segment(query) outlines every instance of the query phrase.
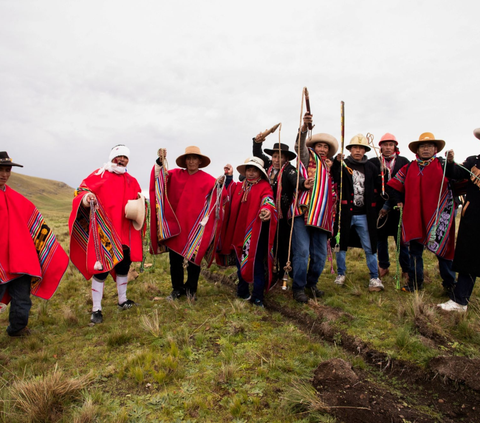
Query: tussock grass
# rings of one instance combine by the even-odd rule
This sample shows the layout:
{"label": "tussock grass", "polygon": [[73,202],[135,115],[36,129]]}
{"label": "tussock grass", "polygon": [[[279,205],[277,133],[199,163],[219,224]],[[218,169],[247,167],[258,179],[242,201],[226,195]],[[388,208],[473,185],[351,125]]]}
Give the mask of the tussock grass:
{"label": "tussock grass", "polygon": [[13,407],[12,419],[18,418],[21,414],[21,419],[30,422],[45,422],[56,421],[60,419],[65,408],[69,404],[80,399],[82,390],[93,382],[93,377],[92,373],[74,378],[70,378],[61,371],[56,369],[51,373],[43,376],[25,380],[17,380],[10,389],[10,396]]}

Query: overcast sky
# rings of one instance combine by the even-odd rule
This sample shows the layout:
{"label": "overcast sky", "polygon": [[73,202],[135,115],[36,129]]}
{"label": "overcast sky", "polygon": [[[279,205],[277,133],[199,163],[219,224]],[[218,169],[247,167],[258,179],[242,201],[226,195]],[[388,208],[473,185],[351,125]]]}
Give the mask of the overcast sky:
{"label": "overcast sky", "polygon": [[[81,0],[0,0],[0,148],[25,167],[14,171],[65,182],[73,187],[107,160],[111,147],[122,142],[131,149],[129,172],[138,179],[143,189],[148,189],[150,171],[159,147],[166,147],[171,169],[186,146],[197,145],[213,162],[205,170],[215,176],[221,175],[224,163],[240,164],[251,155],[251,137],[281,121],[281,140],[292,148],[300,120],[302,87],[308,87],[316,132],[329,132],[340,140],[340,101],[345,101],[346,144],[356,133],[373,133],[377,142],[386,131],[396,134],[402,154],[413,159],[407,145],[428,130],[455,150],[457,162],[480,152],[480,143],[471,133],[480,123],[479,103],[480,87],[480,1],[410,0],[397,1],[349,0],[325,1],[245,1]],[[266,138],[265,147],[271,148],[278,139],[278,132]]]}

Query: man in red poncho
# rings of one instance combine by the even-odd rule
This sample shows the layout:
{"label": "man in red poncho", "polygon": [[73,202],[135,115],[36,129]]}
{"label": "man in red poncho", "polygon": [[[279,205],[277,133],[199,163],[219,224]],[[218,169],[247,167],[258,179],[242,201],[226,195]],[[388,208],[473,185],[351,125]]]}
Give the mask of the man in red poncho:
{"label": "man in red poncho", "polygon": [[[142,240],[145,210],[144,201],[141,196],[141,189],[136,179],[127,172],[130,152],[125,145],[117,145],[112,149],[107,163],[84,179],[76,191],[69,223],[71,237],[70,248],[70,256],[73,263],[87,280],[92,278],[92,295],[93,305],[91,319],[91,323],[101,323],[103,319],[101,302],[103,295],[104,283],[110,271],[116,282],[118,295],[118,307],[123,310],[131,308],[135,303],[127,298],[128,273],[132,262],[140,262],[143,257]],[[135,220],[126,217],[127,203],[139,199],[136,203],[139,212],[135,216]]]}
{"label": "man in red poncho", "polygon": [[424,276],[423,271],[423,251],[425,247],[437,256],[444,289],[449,292],[454,288],[455,280],[455,274],[452,269],[452,262],[454,254],[455,234],[455,211],[453,194],[448,181],[444,176],[443,163],[435,156],[445,147],[445,140],[436,140],[433,134],[427,132],[421,134],[418,141],[410,142],[409,149],[416,154],[416,159],[409,164],[404,165],[388,183],[391,189],[389,193],[393,203],[403,207],[403,218],[402,237],[404,242],[410,242],[410,268],[408,274],[408,284],[401,289],[406,292],[413,292],[419,289],[423,289]]}
{"label": "man in red poncho", "polygon": [[[166,171],[166,150],[161,148],[158,152],[159,156],[151,172],[150,189],[151,221],[150,229],[151,233],[151,253],[156,254],[165,252],[167,246],[169,254],[172,288],[169,298],[174,300],[184,295],[195,301],[200,273],[200,265],[204,256],[210,265],[218,238],[217,234],[222,220],[222,199],[226,195],[221,185],[216,183],[216,179],[200,169],[210,165],[210,159],[201,153],[200,149],[195,146],[187,146],[184,154],[175,159],[179,168]],[[187,280],[184,285],[184,265],[187,269]]]}
{"label": "man in red poncho", "polygon": [[63,275],[68,265],[68,257],[45,222],[42,216],[33,204],[23,196],[6,185],[11,173],[12,166],[24,167],[13,162],[4,150],[0,154],[0,242],[2,246],[0,250],[0,311],[2,311],[11,300],[8,331],[8,336],[28,336],[30,332],[27,326],[30,309],[32,304],[30,294],[49,300],[56,290]]}
{"label": "man in red poncho", "polygon": [[[229,201],[226,206],[225,217],[221,234],[221,239],[217,256],[217,263],[224,266],[234,261],[237,265],[239,282],[237,288],[237,296],[242,299],[249,300],[255,305],[263,307],[264,290],[268,291],[272,280],[273,258],[273,246],[277,221],[277,212],[273,198],[273,192],[264,168],[264,161],[257,157],[252,157],[236,168],[244,178],[243,182],[231,183],[228,190],[229,196]],[[268,272],[265,272],[265,257],[266,258]],[[251,295],[249,285],[253,283],[253,289]],[[265,273],[269,275],[265,280]]]}

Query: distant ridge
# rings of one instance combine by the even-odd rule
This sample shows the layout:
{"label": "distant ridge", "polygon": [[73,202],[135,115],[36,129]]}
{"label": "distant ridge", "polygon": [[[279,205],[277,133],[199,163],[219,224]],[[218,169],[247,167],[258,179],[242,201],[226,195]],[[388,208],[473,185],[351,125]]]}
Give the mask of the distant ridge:
{"label": "distant ridge", "polygon": [[75,189],[62,182],[30,176],[14,173],[13,170],[7,184],[7,185],[18,192],[23,195],[35,204],[35,205],[42,213],[47,212],[54,212],[60,214],[69,213],[71,209],[72,201]]}

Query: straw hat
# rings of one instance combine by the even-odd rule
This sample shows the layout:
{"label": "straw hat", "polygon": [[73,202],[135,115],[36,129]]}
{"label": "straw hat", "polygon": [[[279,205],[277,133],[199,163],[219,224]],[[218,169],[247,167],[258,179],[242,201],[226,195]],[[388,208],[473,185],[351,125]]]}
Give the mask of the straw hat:
{"label": "straw hat", "polygon": [[143,227],[145,219],[145,199],[143,195],[139,192],[140,198],[133,200],[128,200],[128,201],[125,207],[125,217],[133,221],[133,227],[137,230],[141,230]]}
{"label": "straw hat", "polygon": [[445,141],[441,140],[437,140],[432,133],[428,132],[426,132],[421,134],[418,141],[414,141],[409,144],[409,150],[416,154],[418,149],[419,144],[428,143],[426,142],[434,143],[437,147],[437,153],[438,153],[443,150],[443,149],[445,145]]}
{"label": "straw hat", "polygon": [[186,168],[186,164],[185,160],[187,155],[196,155],[200,157],[201,159],[201,163],[198,168],[203,168],[208,166],[211,162],[210,158],[202,154],[199,147],[195,146],[189,146],[185,148],[185,153],[177,158],[176,161],[177,166],[181,167],[182,168]]}
{"label": "straw hat", "polygon": [[332,157],[337,153],[339,144],[336,138],[329,134],[325,133],[318,133],[309,138],[306,142],[306,146],[314,149],[314,145],[319,142],[323,142],[329,146],[329,151],[327,156]]}
{"label": "straw hat", "polygon": [[349,144],[345,147],[350,151],[351,147],[354,146],[361,146],[365,148],[366,152],[370,151],[371,147],[369,146],[367,138],[361,134],[357,134],[351,139]]}
{"label": "straw hat", "polygon": [[265,153],[271,156],[276,152],[278,153],[280,147],[280,153],[286,155],[288,161],[290,161],[296,158],[296,154],[292,151],[290,151],[288,145],[281,143],[275,143],[273,147],[273,149],[264,149]]}
{"label": "straw hat", "polygon": [[381,146],[382,142],[394,142],[398,147],[398,141],[397,141],[395,136],[394,135],[390,133],[386,133],[386,134],[382,136],[381,140],[379,142],[379,146]]}
{"label": "straw hat", "polygon": [[253,166],[257,168],[268,178],[267,174],[264,168],[264,161],[260,158],[256,157],[252,157],[245,160],[244,164],[237,166],[237,171],[241,174],[239,175],[245,176],[246,168],[248,166]]}
{"label": "straw hat", "polygon": [[12,166],[23,167],[23,165],[13,163],[12,159],[11,159],[6,151],[0,151],[0,166]]}
{"label": "straw hat", "polygon": [[479,139],[480,139],[480,128],[476,128],[473,132],[476,138]]}

